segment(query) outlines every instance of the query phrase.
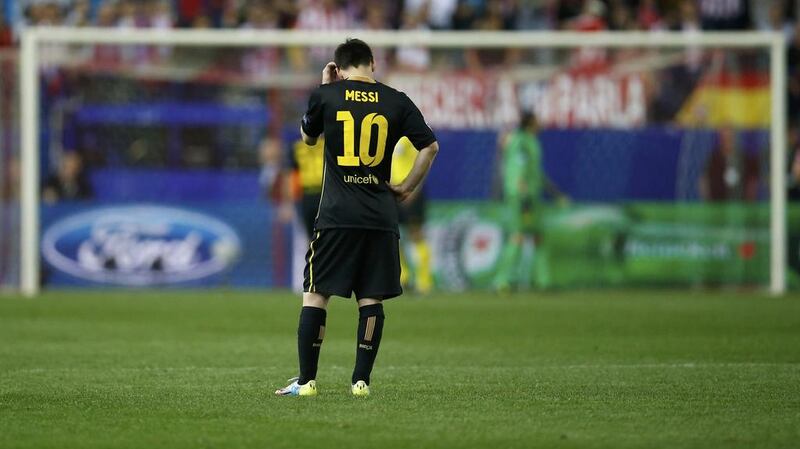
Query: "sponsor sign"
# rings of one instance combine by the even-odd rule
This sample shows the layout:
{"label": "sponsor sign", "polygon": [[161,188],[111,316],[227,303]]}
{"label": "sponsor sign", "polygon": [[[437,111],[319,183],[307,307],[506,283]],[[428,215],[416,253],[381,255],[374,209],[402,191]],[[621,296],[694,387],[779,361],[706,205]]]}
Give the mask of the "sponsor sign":
{"label": "sponsor sign", "polygon": [[597,73],[563,73],[543,82],[526,83],[520,86],[520,103],[523,108],[535,110],[542,126],[560,128],[595,128],[602,127],[625,128],[635,127],[644,125],[646,120],[647,104],[643,82],[639,74],[617,75],[605,71]]}
{"label": "sponsor sign", "polygon": [[[564,209],[546,207],[539,211],[543,218],[542,230],[536,243],[530,238],[519,252],[515,276],[522,284],[543,287],[669,285],[723,285],[762,286],[769,281],[769,210],[763,205],[730,204],[726,205],[633,203],[622,206],[577,205]],[[436,203],[431,205],[427,233],[434,255],[434,273],[438,288],[454,290],[490,287],[497,273],[502,248],[506,241],[504,207],[499,203],[482,202],[478,203]],[[800,258],[795,255],[791,258],[794,270],[790,274],[790,284],[797,284]],[[790,237],[790,243],[800,247],[800,239]]]}
{"label": "sponsor sign", "polygon": [[626,128],[643,126],[647,118],[647,101],[643,79],[639,73],[616,74],[609,67],[601,68],[593,66],[591,70],[573,70],[562,72],[538,81],[518,81],[506,76],[490,75],[407,75],[389,77],[389,84],[406,93],[417,104],[431,127],[455,129],[503,129],[517,124],[519,108],[535,110],[542,126],[554,128],[596,128],[603,127]]}
{"label": "sponsor sign", "polygon": [[131,206],[105,207],[69,215],[47,226],[42,238],[42,253],[45,260],[52,268],[81,280],[118,285],[137,286],[170,284],[200,280],[230,269],[237,260],[241,251],[240,239],[232,227],[214,217],[173,207],[135,205]]}
{"label": "sponsor sign", "polygon": [[442,76],[403,74],[389,77],[388,84],[408,95],[420,109],[429,125],[433,128],[482,129],[503,127],[516,123],[518,111],[515,88],[515,84],[508,78],[491,76],[447,75]]}

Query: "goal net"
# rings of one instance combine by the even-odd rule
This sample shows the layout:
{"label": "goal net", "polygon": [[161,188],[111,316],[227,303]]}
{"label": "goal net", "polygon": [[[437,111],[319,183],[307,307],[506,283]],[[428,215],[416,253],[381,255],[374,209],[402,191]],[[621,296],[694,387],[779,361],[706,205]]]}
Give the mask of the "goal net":
{"label": "goal net", "polygon": [[425,186],[426,212],[422,229],[413,221],[402,228],[405,278],[413,288],[426,283],[441,290],[625,286],[750,287],[782,291],[786,284],[785,125],[782,91],[784,58],[780,38],[767,34],[684,35],[676,34],[470,33],[375,32],[313,33],[242,31],[122,31],[49,29],[27,31],[22,42],[23,91],[22,278],[26,291],[63,286],[166,286],[297,287],[307,242],[302,201],[314,198],[313,178],[321,172],[313,151],[299,143],[298,125],[310,93],[335,45],[349,36],[361,37],[374,47],[377,79],[409,94],[438,136],[441,151]]}

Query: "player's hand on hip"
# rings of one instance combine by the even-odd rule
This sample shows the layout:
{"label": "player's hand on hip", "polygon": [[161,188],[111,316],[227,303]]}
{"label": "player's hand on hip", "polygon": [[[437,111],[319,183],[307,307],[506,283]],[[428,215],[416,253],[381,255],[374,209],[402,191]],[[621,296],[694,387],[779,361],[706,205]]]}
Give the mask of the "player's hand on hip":
{"label": "player's hand on hip", "polygon": [[411,195],[413,191],[406,188],[401,184],[397,184],[397,185],[386,182],[387,185],[394,195],[399,202],[405,202]]}
{"label": "player's hand on hip", "polygon": [[332,62],[327,63],[322,73],[322,84],[328,84],[332,82],[337,81],[341,78],[339,78],[338,68],[335,63],[336,62],[330,61]]}

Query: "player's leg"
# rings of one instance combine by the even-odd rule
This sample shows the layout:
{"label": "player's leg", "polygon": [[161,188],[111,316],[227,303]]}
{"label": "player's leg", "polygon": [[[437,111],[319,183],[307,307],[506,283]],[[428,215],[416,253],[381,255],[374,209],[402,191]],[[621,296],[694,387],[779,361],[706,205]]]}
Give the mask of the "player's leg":
{"label": "player's leg", "polygon": [[358,246],[348,239],[348,235],[337,230],[316,231],[313,236],[307,254],[304,281],[303,305],[300,315],[297,334],[299,366],[299,377],[288,386],[275,392],[280,395],[304,395],[304,390],[310,395],[316,395],[315,381],[321,347],[324,338],[328,301],[330,296],[335,295],[349,297],[352,292],[352,280],[348,278],[358,267],[348,255],[348,249]]}
{"label": "player's leg", "polygon": [[357,337],[356,360],[351,379],[351,384],[356,385],[359,381],[363,381],[368,386],[370,382],[370,377],[379,348],[382,336],[385,317],[381,300],[370,298],[363,298],[358,300],[359,312],[359,320],[357,332]]}
{"label": "player's leg", "polygon": [[405,244],[404,239],[406,239],[408,235],[408,223],[409,215],[407,211],[407,205],[403,204],[398,204],[398,220],[400,231],[402,236],[399,247],[400,253],[400,264],[401,268],[400,281],[403,288],[410,288],[414,282],[414,275],[412,266],[408,263],[411,261],[411,255],[408,248],[410,246]]}
{"label": "player's leg", "polygon": [[543,234],[543,214],[544,210],[542,206],[536,202],[532,202],[523,222],[524,232],[528,238],[532,241],[534,246],[533,263],[526,265],[526,271],[530,272],[530,265],[533,269],[533,283],[535,288],[540,289],[545,289],[549,287],[551,283],[551,279],[549,267],[549,252]]}
{"label": "player's leg", "polygon": [[409,258],[407,256],[408,252],[402,244],[400,247],[400,258],[401,272],[400,279],[401,285],[405,288],[409,287],[413,280],[413,274],[411,270],[411,267],[408,262]]}
{"label": "player's leg", "polygon": [[327,309],[329,297],[316,293],[304,292],[303,297],[303,305],[300,316],[297,334],[299,362],[299,377],[298,381],[301,385],[316,379],[320,352],[325,332]]}
{"label": "player's leg", "polygon": [[424,189],[408,206],[408,227],[413,249],[415,270],[415,286],[418,292],[425,294],[430,292],[433,286],[433,280],[431,272],[431,252],[424,234],[424,226],[427,203],[427,199]]}
{"label": "player's leg", "polygon": [[299,319],[297,337],[299,364],[299,376],[290,380],[290,385],[275,391],[276,395],[289,396],[313,396],[317,395],[316,382],[316,377],[320,352],[325,331],[326,317],[326,310],[329,297],[316,293],[304,292],[303,297],[303,305]]}
{"label": "player's leg", "polygon": [[517,262],[520,256],[523,242],[523,234],[516,232],[510,234],[504,245],[497,268],[496,274],[494,278],[493,284],[496,289],[508,289],[516,280],[516,275],[518,267]]}
{"label": "player's leg", "polygon": [[316,232],[309,245],[309,249],[306,257],[306,267],[304,279],[303,305],[300,316],[297,335],[298,339],[298,351],[300,372],[298,381],[301,385],[316,379],[319,356],[324,335],[329,297],[332,293],[337,293],[337,288],[331,288],[336,279],[331,279],[331,272],[330,265],[334,262],[331,257],[340,242],[336,232]]}
{"label": "player's leg", "polygon": [[551,284],[551,279],[549,267],[549,252],[546,243],[540,233],[533,238],[536,246],[536,250],[534,258],[534,286],[539,289],[547,289]]}
{"label": "player's leg", "polygon": [[368,386],[383,334],[385,316],[383,308],[383,300],[395,297],[401,294],[400,277],[399,244],[397,235],[391,232],[377,231],[370,231],[364,234],[368,241],[362,254],[363,262],[358,280],[354,286],[359,308],[359,321],[357,331],[356,361],[351,380],[353,387],[353,394],[360,395],[369,394]]}
{"label": "player's leg", "polygon": [[493,288],[497,290],[507,290],[515,282],[519,267],[518,263],[521,253],[522,246],[524,238],[523,232],[523,221],[522,206],[520,201],[516,199],[506,200],[506,226],[507,238],[501,252],[497,267],[496,275],[493,280]]}
{"label": "player's leg", "polygon": [[413,223],[410,227],[410,233],[414,250],[415,270],[416,275],[415,282],[416,289],[419,293],[426,294],[432,290],[433,284],[433,279],[431,271],[431,253],[430,248],[424,236],[423,228],[421,223]]}

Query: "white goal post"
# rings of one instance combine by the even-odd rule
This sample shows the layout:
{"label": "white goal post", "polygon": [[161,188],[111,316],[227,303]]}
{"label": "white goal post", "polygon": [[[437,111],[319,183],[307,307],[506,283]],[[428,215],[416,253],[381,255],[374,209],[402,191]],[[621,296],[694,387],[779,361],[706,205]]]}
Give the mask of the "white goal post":
{"label": "white goal post", "polygon": [[583,33],[565,32],[438,32],[416,31],[369,31],[359,30],[331,32],[252,30],[112,30],[97,28],[34,28],[26,28],[21,35],[20,67],[21,105],[21,290],[27,297],[39,293],[39,234],[39,110],[40,86],[38,74],[41,44],[92,44],[238,47],[279,46],[329,46],[354,35],[377,47],[391,47],[402,45],[436,48],[576,48],[581,47],[674,48],[697,47],[732,48],[758,48],[769,51],[771,112],[770,129],[770,293],[782,294],[786,287],[787,244],[786,201],[786,61],[784,37],[779,33],[749,32],[723,33],[624,32]]}

